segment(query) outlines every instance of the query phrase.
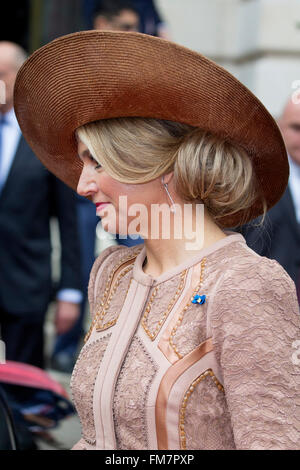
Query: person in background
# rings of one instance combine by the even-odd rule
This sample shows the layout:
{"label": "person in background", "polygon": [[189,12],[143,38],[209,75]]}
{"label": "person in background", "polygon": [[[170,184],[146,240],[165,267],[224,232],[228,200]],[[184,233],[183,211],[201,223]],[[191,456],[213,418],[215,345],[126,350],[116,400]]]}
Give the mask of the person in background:
{"label": "person in background", "polygon": [[[162,18],[153,0],[100,0],[97,2],[86,2],[86,17],[93,16],[92,20],[94,29],[105,30],[136,31],[170,40],[170,35],[167,24]],[[88,12],[93,9],[94,13]]]}
{"label": "person in background", "polygon": [[102,0],[96,8],[93,18],[93,23],[94,29],[101,30],[135,31],[139,31],[140,21],[138,10],[134,6],[132,2],[125,0]]}
{"label": "person in background", "polygon": [[166,21],[164,21],[153,0],[132,0],[135,6],[139,13],[140,19],[140,32],[154,36],[157,36],[168,40],[172,39]]}
{"label": "person in background", "polygon": [[31,364],[41,368],[45,367],[43,327],[48,306],[53,297],[53,285],[51,277],[51,254],[50,221],[51,217],[57,217],[59,223],[61,247],[61,272],[56,299],[55,322],[57,335],[63,334],[71,328],[79,316],[79,304],[82,298],[80,287],[80,266],[77,254],[79,247],[76,220],[76,210],[74,192],[55,177],[40,163],[23,137],[14,113],[13,102],[13,89],[18,70],[26,59],[26,53],[18,44],[0,41],[0,80],[4,82],[6,94],[5,103],[0,104],[0,260],[0,317],[1,337],[6,345],[6,359]]}
{"label": "person in background", "polygon": [[265,222],[263,227],[255,227],[258,221],[258,219],[251,223],[244,226],[239,230],[244,236],[249,246],[259,254],[278,261],[288,273],[296,284],[299,304],[300,304],[300,104],[294,103],[292,99],[289,99],[284,108],[278,122],[287,150],[290,168],[289,182],[285,192],[280,200],[267,214]]}

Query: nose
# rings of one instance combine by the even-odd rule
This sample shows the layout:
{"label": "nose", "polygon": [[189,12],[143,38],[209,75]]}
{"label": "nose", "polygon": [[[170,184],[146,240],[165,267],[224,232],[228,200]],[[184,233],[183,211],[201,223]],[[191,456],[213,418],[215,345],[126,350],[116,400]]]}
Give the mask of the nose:
{"label": "nose", "polygon": [[77,186],[77,193],[82,196],[86,197],[91,196],[96,193],[98,189],[97,184],[91,172],[88,168],[84,166],[81,173]]}

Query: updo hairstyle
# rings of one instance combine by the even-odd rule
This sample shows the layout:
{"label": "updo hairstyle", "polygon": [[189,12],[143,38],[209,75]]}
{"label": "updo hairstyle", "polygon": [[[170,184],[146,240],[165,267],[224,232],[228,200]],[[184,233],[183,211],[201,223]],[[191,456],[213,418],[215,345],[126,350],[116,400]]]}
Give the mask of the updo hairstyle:
{"label": "updo hairstyle", "polygon": [[[242,148],[226,139],[222,139],[203,130],[189,125],[170,121],[150,118],[132,117],[122,117],[102,120],[87,124],[77,129],[77,135],[80,139],[89,149],[92,155],[112,177],[121,182],[129,184],[146,183],[169,172],[174,171],[174,181],[176,193],[184,203],[203,203],[216,223],[223,217],[243,210],[247,212],[255,200],[261,198],[264,209],[263,220],[266,212],[266,203],[262,197],[250,158]],[[242,225],[245,221],[241,220],[238,225]]]}

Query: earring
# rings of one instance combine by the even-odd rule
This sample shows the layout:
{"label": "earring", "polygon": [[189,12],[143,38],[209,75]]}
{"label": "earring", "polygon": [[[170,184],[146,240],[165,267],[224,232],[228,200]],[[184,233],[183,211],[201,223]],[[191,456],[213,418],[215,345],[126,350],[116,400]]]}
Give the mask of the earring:
{"label": "earring", "polygon": [[161,181],[164,187],[168,197],[170,200],[172,204],[170,207],[170,211],[173,213],[174,213],[176,212],[175,205],[175,204],[169,192],[168,188],[168,184],[164,182],[164,176],[162,176]]}

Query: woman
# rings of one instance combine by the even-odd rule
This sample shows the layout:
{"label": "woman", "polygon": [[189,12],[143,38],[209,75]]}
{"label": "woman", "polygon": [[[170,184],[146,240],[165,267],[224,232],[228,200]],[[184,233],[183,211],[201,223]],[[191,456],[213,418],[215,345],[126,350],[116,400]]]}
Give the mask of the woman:
{"label": "woman", "polygon": [[54,41],[33,54],[19,72],[15,89],[16,114],[25,137],[43,163],[61,179],[95,203],[105,230],[122,234],[141,233],[146,241],[142,247],[111,247],[102,252],[93,266],[89,286],[89,298],[92,317],[91,327],[73,372],[72,391],[82,426],[82,438],[73,449],[295,449],[299,447],[297,397],[299,382],[299,367],[293,359],[293,343],[299,336],[299,315],[294,283],[278,263],[259,256],[249,249],[241,235],[224,229],[242,224],[265,212],[280,199],[288,181],[288,163],[281,135],[273,119],[254,95],[226,71],[201,55],[170,42],[141,34],[93,31],[72,34]]}

